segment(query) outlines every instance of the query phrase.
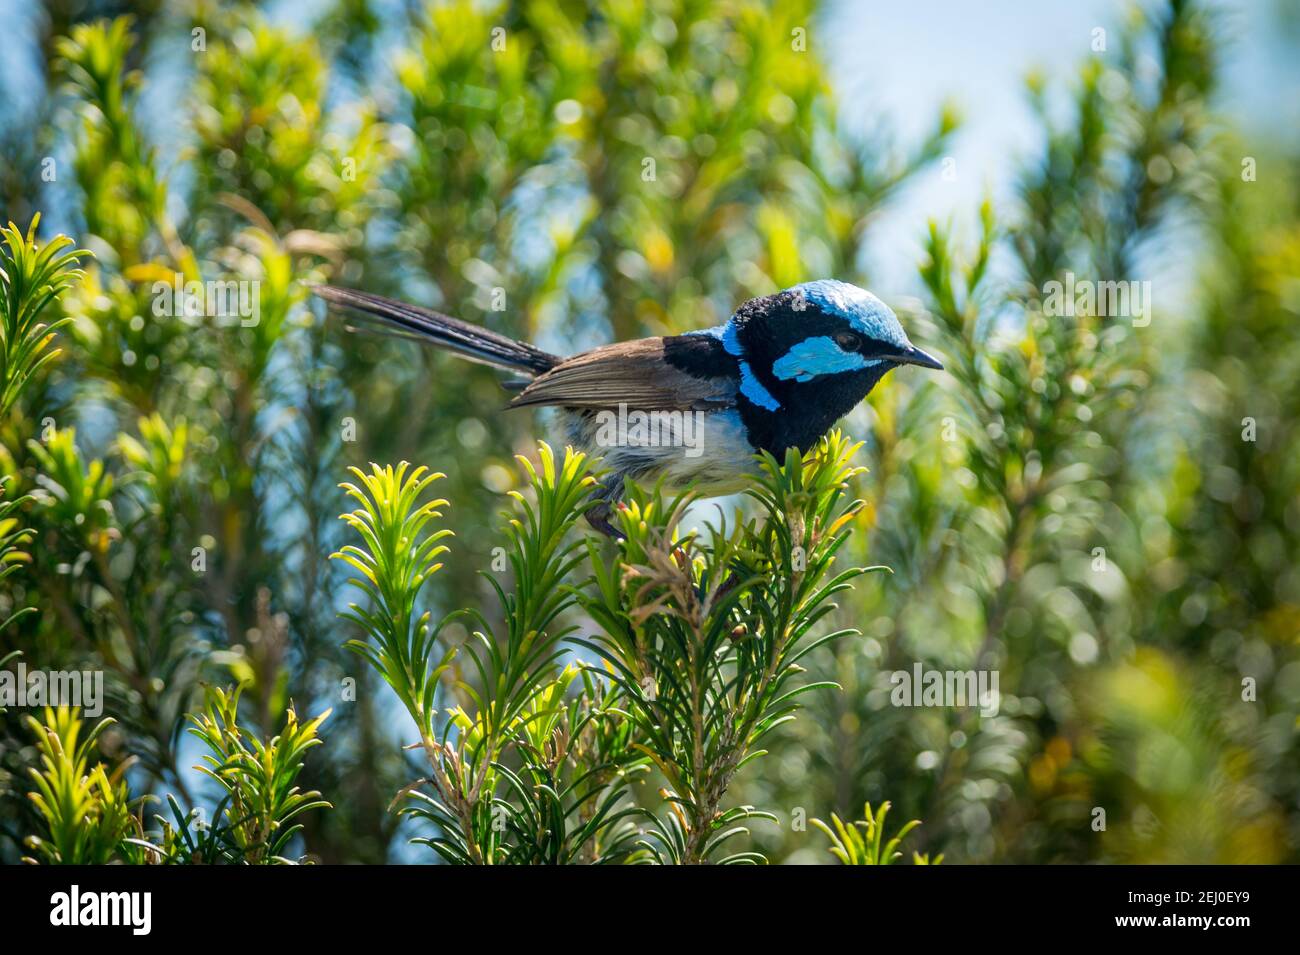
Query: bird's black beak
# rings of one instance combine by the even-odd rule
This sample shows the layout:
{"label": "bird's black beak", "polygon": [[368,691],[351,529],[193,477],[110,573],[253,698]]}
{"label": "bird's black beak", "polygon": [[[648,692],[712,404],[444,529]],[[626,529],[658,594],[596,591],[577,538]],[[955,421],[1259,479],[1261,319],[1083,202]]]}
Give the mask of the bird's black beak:
{"label": "bird's black beak", "polygon": [[941,371],[945,369],[943,364],[938,360],[924,351],[914,346],[908,345],[901,355],[893,358],[896,363],[903,364],[910,364]]}

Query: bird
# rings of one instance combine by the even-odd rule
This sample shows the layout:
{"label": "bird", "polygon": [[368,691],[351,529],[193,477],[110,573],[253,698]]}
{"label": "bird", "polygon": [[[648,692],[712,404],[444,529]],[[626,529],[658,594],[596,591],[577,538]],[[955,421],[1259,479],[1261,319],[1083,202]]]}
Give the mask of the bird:
{"label": "bird", "polygon": [[789,447],[805,453],[897,366],[908,365],[943,371],[942,362],[912,344],[894,312],[870,291],[836,279],[818,279],[744,302],[724,324],[677,335],[649,337],[599,346],[566,358],[441,312],[367,292],[328,285],[313,286],[315,296],[381,323],[399,334],[514,374],[504,385],[516,393],[507,408],[554,406],[565,441],[577,450],[602,459],[606,472],[585,515],[593,528],[613,538],[621,536],[610,520],[629,480],[677,489],[691,487],[706,497],[735,493],[756,470],[759,451],[782,458]]}

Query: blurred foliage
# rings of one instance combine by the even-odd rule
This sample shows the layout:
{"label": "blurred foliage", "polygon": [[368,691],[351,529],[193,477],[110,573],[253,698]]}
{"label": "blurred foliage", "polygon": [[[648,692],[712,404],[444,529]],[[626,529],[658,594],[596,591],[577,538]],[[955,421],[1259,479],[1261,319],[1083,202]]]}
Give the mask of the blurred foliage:
{"label": "blurred foliage", "polygon": [[[934,223],[917,269],[917,300],[894,302],[916,341],[942,355],[950,373],[924,382],[892,377],[848,423],[865,438],[864,509],[849,509],[819,545],[850,564],[888,565],[827,601],[774,606],[759,596],[797,543],[787,522],[820,497],[781,498],[773,461],[728,532],[695,528],[694,514],[646,489],[623,561],[571,528],[587,463],[535,454],[536,421],[504,406],[493,372],[308,311],[304,286],[325,279],[407,297],[564,353],[607,340],[717,325],[745,298],[818,276],[872,284],[861,254],[877,213],[901,189],[923,187],[959,122],[942,107],[910,150],[858,122],[833,94],[822,52],[833,21],[811,1],[379,4],[338,0],[293,17],[250,3],[46,2],[33,19],[33,98],[0,97],[0,219],[4,231],[0,458],[0,660],[106,673],[101,763],[73,714],[54,712],[35,736],[15,707],[0,715],[0,860],[16,861],[37,832],[41,862],[113,854],[127,861],[416,861],[415,837],[447,857],[505,861],[697,861],[723,838],[736,861],[829,861],[824,838],[799,822],[829,818],[847,856],[883,842],[882,800],[926,824],[906,835],[920,861],[1295,861],[1300,855],[1300,544],[1300,352],[1292,333],[1300,307],[1300,156],[1241,137],[1214,107],[1225,30],[1205,4],[1149,3],[1109,30],[1111,50],[1084,59],[1067,89],[1028,80],[1044,143],[1015,177],[1014,201],[982,208],[975,235]],[[401,459],[437,464],[457,551],[380,571],[363,556],[398,559],[393,540],[348,551],[360,527],[426,535],[435,512],[396,507],[413,471],[361,470],[352,521],[338,522],[345,468]],[[997,669],[999,709],[891,707],[889,676],[918,662],[931,669]],[[1084,308],[1063,316],[1047,306],[1049,282],[1153,280],[1150,325]],[[230,817],[230,779],[194,773],[193,712],[218,765],[242,765],[259,817]],[[329,746],[302,763],[316,724],[296,722],[289,700],[333,711]],[[256,796],[261,772],[300,789],[293,806]],[[211,298],[242,291],[256,314],[213,314]],[[796,686],[841,685],[799,698],[812,718],[782,722]],[[505,538],[493,530],[502,493],[520,488]],[[166,812],[146,825],[137,799],[165,795]],[[374,591],[347,622],[352,575]],[[687,637],[711,649],[694,662],[673,652]],[[819,629],[795,648],[779,636],[812,621]],[[53,801],[28,798],[55,777],[69,781]],[[66,827],[74,817],[97,821],[80,846]],[[321,792],[334,809],[286,817]],[[662,649],[641,659],[632,632]],[[690,686],[712,700],[704,724]]]}
{"label": "blurred foliage", "polygon": [[[1290,186],[1242,181],[1241,146],[1228,140],[1206,107],[1215,79],[1215,24],[1197,4],[1175,3],[1133,18],[1115,55],[1086,64],[1071,95],[1073,112],[1063,126],[1051,122],[1047,91],[1032,77],[1029,92],[1049,133],[1043,159],[1020,173],[1019,206],[999,215],[985,205],[978,240],[964,251],[943,226],[932,226],[921,275],[926,295],[911,320],[928,328],[952,375],[941,394],[884,389],[872,398],[878,509],[869,537],[872,557],[897,571],[856,609],[869,640],[827,664],[850,692],[822,699],[830,739],[804,739],[806,770],[791,781],[790,803],[802,805],[810,783],[835,805],[889,796],[927,824],[918,836],[956,861],[1278,861],[1295,858],[1294,814],[1278,786],[1293,773],[1298,688],[1285,669],[1296,661],[1294,632],[1253,659],[1244,654],[1243,613],[1294,613],[1294,556],[1275,549],[1267,559],[1273,589],[1256,591],[1213,629],[1235,652],[1207,653],[1203,601],[1240,562],[1222,549],[1233,539],[1214,526],[1223,508],[1205,496],[1196,476],[1252,471],[1267,448],[1243,431],[1248,410],[1279,410],[1294,386],[1271,387],[1273,362],[1295,366],[1287,348],[1249,358],[1251,374],[1234,382],[1232,412],[1213,404],[1198,368],[1205,360],[1242,367],[1234,346],[1199,339],[1220,321],[1204,284],[1230,262],[1212,248],[1227,225],[1222,193],[1290,193]],[[999,713],[989,718],[972,708],[915,710],[890,707],[888,675],[918,660],[935,669],[995,667],[1001,677]],[[1048,286],[1068,273],[1095,283],[1156,274],[1153,319],[1047,308]],[[1295,485],[1233,478],[1234,490],[1275,503],[1281,521],[1297,519]],[[1211,246],[1202,267],[1173,254],[1199,231]],[[1236,277],[1257,273],[1265,257],[1253,248],[1227,270]],[[1187,445],[1189,435],[1221,434],[1218,456]],[[1201,580],[1188,580],[1184,547],[1206,557]],[[1259,683],[1257,702],[1242,702],[1245,679]],[[1284,322],[1277,299],[1256,304]],[[1272,211],[1294,225],[1294,204]]]}

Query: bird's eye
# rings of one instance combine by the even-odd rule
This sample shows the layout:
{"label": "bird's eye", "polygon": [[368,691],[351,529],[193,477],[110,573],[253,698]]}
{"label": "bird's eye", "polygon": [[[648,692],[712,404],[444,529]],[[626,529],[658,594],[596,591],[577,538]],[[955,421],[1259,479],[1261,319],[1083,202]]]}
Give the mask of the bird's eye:
{"label": "bird's eye", "polygon": [[844,331],[836,333],[833,337],[836,344],[843,350],[849,352],[857,351],[861,344],[861,338],[856,333]]}

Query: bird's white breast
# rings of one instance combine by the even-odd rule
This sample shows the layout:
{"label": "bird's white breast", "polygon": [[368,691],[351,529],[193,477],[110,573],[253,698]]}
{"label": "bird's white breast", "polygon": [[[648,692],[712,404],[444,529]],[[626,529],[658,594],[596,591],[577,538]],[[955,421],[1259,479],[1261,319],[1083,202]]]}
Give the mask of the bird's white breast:
{"label": "bird's white breast", "polygon": [[562,411],[561,420],[570,443],[592,457],[600,458],[604,469],[627,476],[649,487],[662,478],[668,487],[676,490],[692,484],[706,495],[733,493],[744,488],[746,474],[755,471],[754,453],[737,410],[646,413],[647,419],[635,418],[635,409],[626,412],[626,427],[619,430],[609,427],[618,421],[617,417],[600,419],[596,415]]}

